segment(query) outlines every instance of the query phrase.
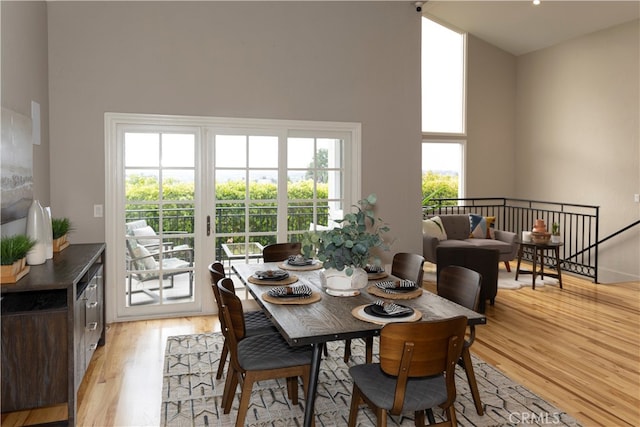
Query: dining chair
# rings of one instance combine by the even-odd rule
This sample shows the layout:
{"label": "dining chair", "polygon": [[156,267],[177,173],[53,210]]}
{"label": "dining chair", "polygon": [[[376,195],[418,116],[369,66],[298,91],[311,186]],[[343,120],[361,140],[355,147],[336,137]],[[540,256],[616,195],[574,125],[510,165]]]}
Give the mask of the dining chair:
{"label": "dining chair", "polygon": [[425,259],[422,255],[411,253],[404,253],[396,253],[393,258],[391,268],[391,274],[396,277],[415,282],[417,286],[421,287],[423,278],[424,270],[423,270]]}
{"label": "dining chair", "polygon": [[348,423],[349,427],[356,426],[359,405],[364,401],[376,414],[378,427],[387,427],[387,414],[398,415],[404,412],[414,412],[416,426],[424,426],[425,410],[438,406],[445,410],[446,421],[435,425],[446,426],[457,426],[454,402],[456,397],[455,378],[455,367],[463,347],[467,318],[463,316],[432,321],[388,323],[380,331],[380,363],[371,363],[353,366],[349,370],[353,380],[353,390]]}
{"label": "dining chair", "polygon": [[[412,280],[417,286],[421,287],[424,272],[423,268],[425,260],[422,255],[410,253],[396,253],[392,259],[391,274],[399,279]],[[373,343],[374,337],[365,338],[365,359],[368,364],[372,361]],[[345,340],[345,350],[343,359],[346,364],[351,355],[351,340]]]}
{"label": "dining chair", "polygon": [[[216,375],[216,379],[221,379],[228,356],[229,349],[226,337],[226,325],[222,310],[221,298],[219,294],[218,283],[224,280],[223,286],[231,292],[235,293],[235,288],[232,279],[226,277],[223,264],[219,262],[213,262],[209,267],[211,285],[216,303],[218,308],[218,316],[224,340]],[[246,336],[251,336],[272,333],[278,333],[269,318],[260,310],[255,311],[248,311],[244,312],[246,331]]]}
{"label": "dining chair", "polygon": [[298,377],[302,377],[302,383],[305,396],[308,391],[312,350],[310,346],[290,347],[280,334],[271,334],[251,336],[246,336],[246,329],[241,300],[224,286],[223,282],[228,279],[224,279],[219,282],[218,287],[222,302],[223,315],[225,319],[230,358],[229,370],[226,377],[222,400],[223,411],[225,415],[230,412],[236,388],[240,383],[241,389],[240,399],[235,427],[243,426],[248,409],[254,382],[271,379],[286,378],[287,386],[287,394],[293,405],[298,405]]}
{"label": "dining chair", "polygon": [[[437,286],[437,294],[442,297],[454,302],[471,310],[477,311],[480,299],[482,276],[477,272],[461,266],[448,266],[441,271]],[[465,371],[478,415],[483,415],[483,409],[470,355],[470,348],[475,338],[475,325],[470,325],[469,337],[465,339],[462,352],[458,363]]]}
{"label": "dining chair", "polygon": [[284,243],[277,243],[268,245],[263,248],[263,262],[277,262],[286,260],[289,256],[294,255],[299,255],[301,252],[301,242],[288,242]]}

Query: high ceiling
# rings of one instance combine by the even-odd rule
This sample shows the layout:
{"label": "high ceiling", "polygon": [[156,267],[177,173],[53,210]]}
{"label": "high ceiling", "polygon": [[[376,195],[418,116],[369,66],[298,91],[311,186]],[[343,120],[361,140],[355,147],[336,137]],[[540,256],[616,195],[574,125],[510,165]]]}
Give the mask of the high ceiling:
{"label": "high ceiling", "polygon": [[531,0],[505,1],[483,1],[431,0],[423,4],[422,9],[424,15],[434,17],[439,22],[450,25],[470,33],[489,43],[515,55],[521,55],[600,30],[640,18],[640,0],[612,1],[571,1],[541,0],[540,5],[534,6]]}

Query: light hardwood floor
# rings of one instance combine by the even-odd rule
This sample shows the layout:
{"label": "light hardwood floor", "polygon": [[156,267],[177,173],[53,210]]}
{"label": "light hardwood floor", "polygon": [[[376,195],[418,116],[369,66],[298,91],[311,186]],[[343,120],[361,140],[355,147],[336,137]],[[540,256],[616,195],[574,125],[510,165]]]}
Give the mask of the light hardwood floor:
{"label": "light hardwood floor", "polygon": [[[477,328],[477,337],[472,352],[576,418],[585,426],[639,426],[640,420],[640,282],[603,285],[564,275],[564,291],[552,286],[499,291],[496,304],[487,308],[488,324]],[[165,343],[168,336],[215,330],[219,328],[216,316],[209,316],[111,324],[107,332],[107,346],[97,349],[79,393],[78,426],[153,426],[159,424],[162,381],[161,374]],[[40,423],[66,418],[65,405],[39,410],[2,414],[2,426],[16,426]],[[427,284],[427,288],[434,289],[434,284]]]}

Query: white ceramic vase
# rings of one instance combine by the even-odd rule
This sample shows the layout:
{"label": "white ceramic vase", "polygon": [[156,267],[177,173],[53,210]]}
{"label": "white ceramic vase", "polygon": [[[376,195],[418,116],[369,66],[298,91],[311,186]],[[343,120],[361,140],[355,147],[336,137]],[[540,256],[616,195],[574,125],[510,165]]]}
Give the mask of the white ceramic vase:
{"label": "white ceramic vase", "polygon": [[36,241],[36,243],[31,250],[27,253],[26,260],[28,264],[33,265],[43,264],[46,260],[46,232],[44,211],[38,200],[34,199],[28,211],[26,233],[30,238]]}
{"label": "white ceramic vase", "polygon": [[359,294],[361,289],[367,286],[368,280],[368,276],[364,269],[360,268],[353,268],[353,273],[350,277],[346,273],[346,269],[341,271],[331,268],[320,272],[320,275],[322,286],[326,288],[327,294],[334,296],[346,297],[347,296],[354,296]]}
{"label": "white ceramic vase", "polygon": [[45,243],[46,259],[53,259],[53,243],[52,222],[51,211],[50,207],[44,207],[43,210],[45,230],[45,234],[44,239]]}

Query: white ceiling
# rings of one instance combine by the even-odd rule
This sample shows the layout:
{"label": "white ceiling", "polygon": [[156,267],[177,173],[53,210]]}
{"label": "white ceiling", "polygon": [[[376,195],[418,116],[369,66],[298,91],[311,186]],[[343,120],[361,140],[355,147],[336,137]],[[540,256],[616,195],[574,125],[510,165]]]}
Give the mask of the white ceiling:
{"label": "white ceiling", "polygon": [[515,55],[520,55],[544,48],[584,35],[640,18],[640,0],[612,1],[573,1],[541,0],[541,4],[537,6],[533,5],[531,0],[505,1],[485,1],[431,0],[423,4],[422,9],[425,16],[435,17],[438,22],[448,24],[465,31],[489,43]]}

